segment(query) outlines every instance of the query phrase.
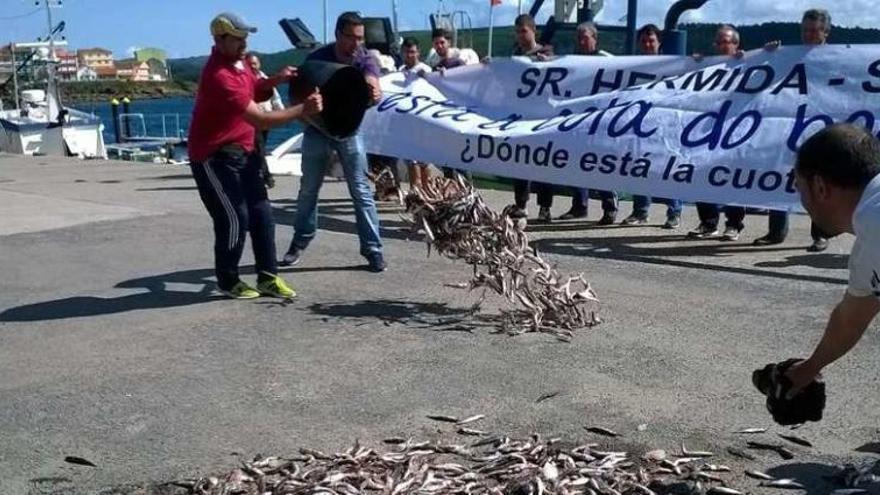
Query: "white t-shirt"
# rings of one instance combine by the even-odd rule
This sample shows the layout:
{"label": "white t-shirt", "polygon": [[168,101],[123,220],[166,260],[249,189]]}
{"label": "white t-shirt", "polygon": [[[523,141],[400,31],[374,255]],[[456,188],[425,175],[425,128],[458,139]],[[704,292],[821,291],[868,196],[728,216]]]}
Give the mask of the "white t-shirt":
{"label": "white t-shirt", "polygon": [[417,75],[421,72],[428,73],[432,72],[432,68],[423,62],[419,62],[409,69],[405,65],[401,65],[398,70],[403,73],[407,76],[413,76]]}
{"label": "white t-shirt", "polygon": [[[464,65],[472,65],[480,63],[479,57],[474,50],[467,48],[449,48],[447,56],[449,58],[460,58],[464,63]],[[425,62],[432,67],[434,67],[440,62],[441,58],[432,47],[427,57],[425,58]]]}
{"label": "white t-shirt", "polygon": [[[282,100],[276,88],[273,88],[273,94],[271,98],[263,102],[258,103],[258,105],[263,112],[266,113],[277,110],[282,110],[285,108]],[[262,79],[267,79],[268,77],[264,72],[260,71],[259,78]]]}
{"label": "white t-shirt", "polygon": [[880,299],[880,175],[878,175],[866,187],[853,215],[853,227],[856,238],[849,259],[849,272],[850,270],[848,293],[858,297],[874,296]]}

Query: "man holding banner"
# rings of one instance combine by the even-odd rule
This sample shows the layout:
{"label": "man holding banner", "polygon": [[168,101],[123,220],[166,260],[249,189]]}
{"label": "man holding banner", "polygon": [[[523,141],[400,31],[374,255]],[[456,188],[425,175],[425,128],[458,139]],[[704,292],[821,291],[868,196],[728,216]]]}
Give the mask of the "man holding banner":
{"label": "man holding banner", "polygon": [[[640,28],[637,34],[639,48],[641,55],[659,55],[662,37],[662,33],[658,26],[650,23]],[[633,195],[633,210],[630,216],[621,221],[623,225],[641,225],[647,223],[652,200],[651,196]],[[681,200],[673,199],[659,199],[668,205],[666,222],[661,226],[665,229],[676,229],[680,224],[680,220],[683,204]]]}
{"label": "man holding banner", "polygon": [[[700,223],[697,228],[687,233],[689,239],[705,239],[717,236],[719,232],[718,227],[722,207],[714,203],[696,202]],[[733,56],[742,57],[742,52],[740,48],[740,36],[736,29],[729,25],[721,25],[716,32],[714,43],[714,47],[717,55]],[[734,241],[738,240],[740,233],[744,228],[745,208],[741,206],[728,206],[723,208],[727,219],[724,232],[720,239],[727,241]],[[694,58],[700,58],[699,54]]]}
{"label": "man holding banner", "polygon": [[[829,13],[822,9],[810,9],[803,13],[801,24],[801,38],[804,45],[818,46],[826,43],[831,27],[831,18]],[[780,244],[785,241],[789,228],[789,215],[787,211],[771,210],[768,219],[768,234],[755,240],[754,244],[760,246]],[[827,249],[829,242],[826,236],[814,223],[811,227],[811,235],[813,242],[807,250],[811,252],[820,252]],[[772,50],[780,46],[780,42],[776,41],[768,44],[765,48]]]}
{"label": "man holding banner", "polygon": [[[553,185],[519,179],[513,179],[515,205],[510,211],[510,216],[516,218],[527,218],[527,206],[533,185],[537,196],[537,201],[539,206],[538,221],[543,222],[550,222],[553,196]],[[544,61],[553,56],[552,46],[545,46],[537,43],[537,27],[533,18],[528,14],[522,14],[515,18],[515,45],[511,56],[527,56],[539,61]]]}
{"label": "man holding banner", "polygon": [[[598,49],[598,30],[593,22],[583,22],[576,27],[576,35],[575,54],[587,56],[611,56],[606,52]],[[586,218],[588,214],[588,204],[590,197],[589,189],[581,187],[571,187],[572,199],[572,208],[560,217],[561,221],[579,218]],[[618,197],[615,191],[600,191],[599,194],[603,211],[603,215],[596,225],[611,225],[615,222],[618,209]]]}

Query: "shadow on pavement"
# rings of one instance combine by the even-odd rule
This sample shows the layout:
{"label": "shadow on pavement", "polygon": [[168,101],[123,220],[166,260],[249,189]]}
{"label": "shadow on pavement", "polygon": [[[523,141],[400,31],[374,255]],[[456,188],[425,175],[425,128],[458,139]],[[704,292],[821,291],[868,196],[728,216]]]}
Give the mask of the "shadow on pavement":
{"label": "shadow on pavement", "polygon": [[[137,288],[146,289],[146,292],[116,297],[79,296],[25,305],[8,309],[0,313],[0,322],[25,322],[44,321],[122,313],[135,310],[177,307],[204,303],[220,297],[214,293],[214,269],[197,269],[170,273],[125,281],[113,287],[126,289]],[[196,290],[175,290],[167,284],[181,284],[201,286]]]}
{"label": "shadow on pavement", "polygon": [[[671,242],[680,243],[685,240],[685,234],[671,234],[663,230],[656,235],[604,236],[589,226],[589,222],[555,226],[565,231],[597,232],[595,236],[538,239],[531,244],[541,252],[562,255],[635,262],[732,273],[781,279],[845,285],[849,282],[845,277],[839,278],[826,276],[791,273],[759,268],[781,268],[797,266],[809,266],[826,269],[846,269],[847,255],[825,254],[789,256],[785,261],[764,261],[755,263],[754,268],[717,263],[707,260],[692,260],[687,258],[703,257],[731,258],[741,253],[800,251],[804,246],[790,245],[760,247],[741,242],[693,241],[671,246],[661,244]],[[356,225],[350,200],[327,199],[319,201],[319,229],[356,235]],[[382,219],[382,238],[406,240],[419,240],[420,236],[410,233],[407,222]],[[274,213],[277,223],[291,225],[294,219],[296,200],[275,201]],[[380,206],[380,213],[401,213],[399,207],[387,203]],[[554,229],[550,223],[548,230]]]}
{"label": "shadow on pavement", "polygon": [[649,244],[682,240],[680,236],[659,235],[652,236],[590,237],[558,239],[542,239],[531,243],[541,252],[546,253],[652,264],[774,278],[843,285],[848,283],[847,278],[843,278],[782,272],[715,263],[708,260],[690,260],[691,257],[710,257],[727,258],[742,253],[765,251],[801,250],[801,247],[793,246],[763,248],[744,244],[698,241],[684,245],[666,246]]}
{"label": "shadow on pavement", "polygon": [[316,303],[311,305],[306,309],[316,315],[343,320],[352,319],[367,319],[362,325],[371,324],[373,319],[377,319],[387,326],[395,324],[405,325],[410,328],[426,328],[438,331],[453,331],[472,332],[475,326],[494,326],[490,323],[477,321],[475,314],[479,307],[463,308],[450,307],[447,303],[430,303],[382,299],[345,303]]}
{"label": "shadow on pavement", "polygon": [[833,465],[809,462],[796,463],[781,465],[764,471],[771,476],[778,479],[792,479],[806,487],[805,493],[809,495],[826,495],[836,488],[842,488],[842,486],[838,486],[830,480],[839,472],[839,468]]}
{"label": "shadow on pavement", "polygon": [[848,255],[829,253],[817,254],[790,256],[785,258],[785,260],[773,261],[767,261],[755,263],[755,266],[761,267],[778,268],[801,266],[805,266],[822,269],[833,269],[844,270],[848,268]]}
{"label": "shadow on pavement", "polygon": [[197,190],[197,186],[168,186],[166,187],[162,187],[142,188],[134,189],[138,192],[168,191],[193,191]]}

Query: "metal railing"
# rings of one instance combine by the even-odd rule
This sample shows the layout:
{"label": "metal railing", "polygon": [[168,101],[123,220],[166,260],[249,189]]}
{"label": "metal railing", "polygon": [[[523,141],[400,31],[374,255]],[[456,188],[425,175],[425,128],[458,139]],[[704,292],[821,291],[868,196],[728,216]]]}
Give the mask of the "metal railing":
{"label": "metal railing", "polygon": [[118,124],[122,141],[142,141],[146,140],[179,141],[186,138],[186,128],[182,127],[180,114],[176,113],[146,114],[142,113],[121,113],[118,117]]}

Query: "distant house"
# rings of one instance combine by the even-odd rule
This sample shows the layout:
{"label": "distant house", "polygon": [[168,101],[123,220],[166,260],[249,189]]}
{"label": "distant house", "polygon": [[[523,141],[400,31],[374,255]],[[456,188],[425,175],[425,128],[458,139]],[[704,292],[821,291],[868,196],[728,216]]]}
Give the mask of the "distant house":
{"label": "distant house", "polygon": [[77,49],[77,56],[79,59],[79,65],[89,67],[97,71],[101,68],[110,68],[114,67],[114,60],[112,52],[109,50],[101,48]]}
{"label": "distant house", "polygon": [[56,73],[60,80],[78,80],[79,63],[79,59],[77,54],[63,49],[56,49],[56,58],[58,62]]}
{"label": "distant house", "polygon": [[154,81],[164,81],[168,79],[168,71],[167,67],[165,63],[157,59],[150,59],[146,61],[149,68],[149,80]]}
{"label": "distant house", "polygon": [[116,62],[117,76],[120,79],[124,79],[134,81],[150,81],[150,67],[148,63],[139,61],[135,59],[124,59]]}
{"label": "distant house", "polygon": [[110,67],[101,67],[95,68],[87,67],[92,70],[93,70],[98,80],[117,79],[117,69],[112,66]]}
{"label": "distant house", "polygon": [[151,59],[156,59],[164,64],[167,60],[167,56],[165,51],[161,49],[157,48],[141,48],[133,52],[134,58],[139,61],[145,62]]}
{"label": "distant house", "polygon": [[[98,79],[98,73],[93,69],[89,67],[85,66],[78,69],[76,75],[76,80],[83,81],[94,81]],[[114,71],[112,78],[115,78],[115,68]]]}

